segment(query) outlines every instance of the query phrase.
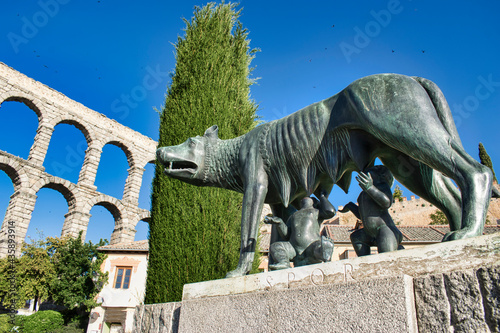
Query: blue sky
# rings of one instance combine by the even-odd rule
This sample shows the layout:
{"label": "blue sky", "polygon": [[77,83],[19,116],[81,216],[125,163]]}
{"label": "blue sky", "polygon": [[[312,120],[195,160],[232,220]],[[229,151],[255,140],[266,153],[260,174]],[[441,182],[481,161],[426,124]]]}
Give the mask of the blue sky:
{"label": "blue sky", "polygon": [[[255,68],[252,75],[260,80],[251,89],[251,96],[259,105],[258,115],[265,121],[278,119],[305,106],[335,94],[357,78],[377,73],[391,72],[425,77],[435,82],[443,91],[451,107],[465,150],[478,160],[478,142],[484,143],[495,167],[500,166],[500,150],[497,143],[500,99],[500,21],[498,17],[500,2],[496,1],[382,1],[242,1],[238,8],[243,8],[240,20],[250,33],[251,47],[260,49],[252,63]],[[203,6],[206,2],[191,1],[67,0],[41,0],[37,1],[9,1],[3,4],[0,14],[0,61],[41,82],[96,111],[154,139],[158,139],[159,116],[155,109],[161,109],[169,80],[168,73],[175,68],[174,43],[183,33],[184,24],[181,18],[191,18],[194,6]],[[46,171],[76,182],[86,147],[83,134],[70,125],[58,125],[54,132],[44,164]],[[31,110],[19,103],[5,102],[0,107],[0,149],[27,159],[37,127],[37,118]],[[49,189],[41,189],[28,234],[36,237],[36,229],[42,230],[45,236],[59,236],[68,206],[60,193]],[[106,145],[103,152],[96,182],[99,191],[121,198],[128,168],[125,156],[117,147]],[[113,228],[112,215],[102,207],[92,208],[87,239],[109,238]],[[123,99],[152,71],[157,73],[157,86],[127,105]],[[2,217],[13,191],[12,183],[6,174],[0,170],[0,213]],[[336,188],[329,199],[337,206],[355,200],[360,190],[355,183],[348,195]],[[149,208],[149,189],[154,167],[147,166],[140,198],[141,208]],[[147,225],[141,221],[135,239],[147,239]]]}

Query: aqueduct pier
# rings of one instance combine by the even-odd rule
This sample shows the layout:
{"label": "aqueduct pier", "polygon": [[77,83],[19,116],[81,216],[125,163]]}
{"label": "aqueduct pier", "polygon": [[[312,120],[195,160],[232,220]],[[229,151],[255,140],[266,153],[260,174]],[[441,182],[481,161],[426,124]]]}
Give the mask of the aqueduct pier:
{"label": "aqueduct pier", "polygon": [[[43,84],[30,78],[0,62],[0,107],[3,102],[14,101],[24,103],[38,115],[38,128],[27,159],[20,158],[0,150],[0,169],[6,173],[12,181],[14,188],[0,231],[0,258],[7,255],[9,247],[19,249],[25,238],[37,198],[37,192],[42,188],[51,188],[61,193],[67,201],[68,208],[61,234],[76,236],[82,230],[84,240],[92,207],[98,205],[105,207],[113,215],[115,222],[114,230],[110,238],[110,244],[134,241],[136,223],[142,220],[148,222],[150,211],[138,207],[139,194],[142,182],[142,177],[147,163],[154,163],[157,142],[92,110]],[[43,165],[54,128],[57,124],[71,124],[82,132],[87,142],[87,148],[77,184],[47,173]],[[122,198],[120,199],[98,192],[94,183],[101,155],[102,149],[107,144],[112,144],[122,149],[126,155],[129,167]],[[20,251],[16,250],[16,255],[20,255]]]}

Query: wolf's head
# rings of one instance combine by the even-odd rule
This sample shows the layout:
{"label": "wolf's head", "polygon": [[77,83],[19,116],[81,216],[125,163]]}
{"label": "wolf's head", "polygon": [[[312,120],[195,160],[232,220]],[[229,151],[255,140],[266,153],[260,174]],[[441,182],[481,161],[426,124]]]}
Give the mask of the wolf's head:
{"label": "wolf's head", "polygon": [[187,139],[184,143],[176,146],[171,146],[158,148],[156,152],[157,159],[164,167],[165,174],[169,176],[197,186],[208,185],[204,183],[206,170],[210,164],[211,147],[217,144],[218,138],[218,127],[215,125],[205,131],[204,136],[198,136]]}

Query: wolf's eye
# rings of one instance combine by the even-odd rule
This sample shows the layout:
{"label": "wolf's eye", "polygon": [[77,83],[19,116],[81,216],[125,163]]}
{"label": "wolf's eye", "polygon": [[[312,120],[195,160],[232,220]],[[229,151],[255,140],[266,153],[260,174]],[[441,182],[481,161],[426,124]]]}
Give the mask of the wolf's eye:
{"label": "wolf's eye", "polygon": [[195,147],[196,146],[196,142],[194,140],[190,139],[189,140],[189,146],[191,147]]}

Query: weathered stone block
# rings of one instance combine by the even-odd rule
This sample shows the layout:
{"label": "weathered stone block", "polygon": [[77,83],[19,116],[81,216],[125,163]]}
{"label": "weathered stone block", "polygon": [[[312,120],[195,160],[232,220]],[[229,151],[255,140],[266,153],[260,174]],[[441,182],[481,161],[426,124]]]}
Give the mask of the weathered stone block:
{"label": "weathered stone block", "polygon": [[442,274],[436,274],[414,279],[414,285],[415,299],[417,315],[417,319],[419,332],[424,333],[428,332],[431,333],[448,333],[450,325],[450,307],[447,298]]}
{"label": "weathered stone block", "polygon": [[456,271],[444,274],[444,278],[446,291],[450,305],[451,323],[455,333],[464,332],[480,332],[489,333],[489,329],[486,325],[484,311],[482,304],[482,298],[477,278],[473,270],[466,270],[462,271]]}
{"label": "weathered stone block", "polygon": [[486,322],[488,324],[490,331],[496,333],[500,332],[500,266],[496,266],[494,267],[481,268],[476,272],[479,282],[482,296]]}
{"label": "weathered stone block", "polygon": [[176,333],[178,330],[178,324],[180,307],[180,303],[173,303],[150,304],[137,306],[134,315],[134,324],[132,332],[151,333]]}
{"label": "weathered stone block", "polygon": [[354,282],[246,294],[188,300],[183,301],[179,332],[319,332],[392,332],[416,332],[416,325],[414,316],[412,279],[408,277],[398,277],[377,279]]}

